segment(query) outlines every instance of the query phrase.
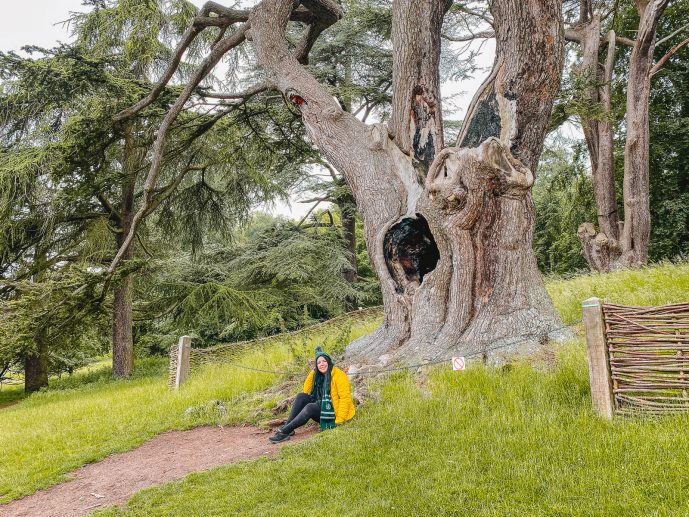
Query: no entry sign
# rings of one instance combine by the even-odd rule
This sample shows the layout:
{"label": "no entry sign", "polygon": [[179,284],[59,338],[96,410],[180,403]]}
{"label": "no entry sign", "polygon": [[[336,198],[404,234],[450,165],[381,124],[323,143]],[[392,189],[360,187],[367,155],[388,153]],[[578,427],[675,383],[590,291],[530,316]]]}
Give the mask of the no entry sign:
{"label": "no entry sign", "polygon": [[463,357],[452,357],[452,364],[453,370],[465,370],[466,363],[465,362],[465,358]]}

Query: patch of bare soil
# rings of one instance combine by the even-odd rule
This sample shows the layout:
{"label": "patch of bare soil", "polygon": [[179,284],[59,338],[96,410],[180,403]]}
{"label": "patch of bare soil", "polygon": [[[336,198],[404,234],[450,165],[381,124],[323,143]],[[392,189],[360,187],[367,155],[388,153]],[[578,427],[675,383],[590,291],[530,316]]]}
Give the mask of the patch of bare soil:
{"label": "patch of bare soil", "polygon": [[190,473],[207,470],[220,465],[275,454],[282,445],[300,441],[314,434],[318,426],[300,428],[290,440],[276,445],[269,442],[270,432],[248,427],[201,427],[186,431],[173,431],[162,434],[132,451],[110,456],[102,461],[84,466],[73,473],[70,480],[0,507],[0,516],[51,517],[81,516],[112,505],[122,505],[135,493],[143,489],[181,478]]}

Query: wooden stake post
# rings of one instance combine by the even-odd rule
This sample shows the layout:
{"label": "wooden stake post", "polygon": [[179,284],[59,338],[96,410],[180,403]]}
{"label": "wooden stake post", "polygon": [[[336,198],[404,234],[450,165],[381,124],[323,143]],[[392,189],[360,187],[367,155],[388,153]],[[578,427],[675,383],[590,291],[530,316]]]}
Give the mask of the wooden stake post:
{"label": "wooden stake post", "polygon": [[190,360],[191,338],[190,336],[181,336],[179,342],[174,359],[176,363],[173,385],[173,389],[177,389],[188,379],[190,368]]}
{"label": "wooden stake post", "polygon": [[600,300],[596,297],[592,297],[583,302],[583,315],[588,353],[589,371],[593,408],[598,415],[606,419],[612,419],[614,408],[614,402],[608,356],[608,351],[605,336],[605,326],[603,312]]}

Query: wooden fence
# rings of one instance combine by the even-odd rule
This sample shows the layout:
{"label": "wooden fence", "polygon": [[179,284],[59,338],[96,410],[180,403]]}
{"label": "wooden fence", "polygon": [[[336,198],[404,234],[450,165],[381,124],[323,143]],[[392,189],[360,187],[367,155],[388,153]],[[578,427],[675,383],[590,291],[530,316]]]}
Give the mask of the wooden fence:
{"label": "wooden fence", "polygon": [[657,307],[632,307],[606,303],[596,298],[591,298],[582,303],[588,355],[593,407],[598,414],[605,418],[610,418],[614,415],[647,414],[656,415],[689,411],[689,303],[676,304]]}

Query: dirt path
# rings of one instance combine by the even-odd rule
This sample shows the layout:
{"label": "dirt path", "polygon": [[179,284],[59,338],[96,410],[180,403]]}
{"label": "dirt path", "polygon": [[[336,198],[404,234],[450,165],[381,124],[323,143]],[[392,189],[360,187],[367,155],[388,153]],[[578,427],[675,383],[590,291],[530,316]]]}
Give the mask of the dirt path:
{"label": "dirt path", "polygon": [[192,472],[202,471],[240,460],[253,459],[275,453],[281,446],[299,441],[314,434],[316,426],[299,430],[291,439],[276,446],[268,442],[269,433],[255,427],[202,427],[183,432],[173,431],[162,434],[132,451],[111,456],[97,463],[87,465],[74,472],[70,480],[0,507],[0,516],[53,517],[81,516],[108,506],[124,504],[133,494],[145,488],[181,478]]}

